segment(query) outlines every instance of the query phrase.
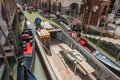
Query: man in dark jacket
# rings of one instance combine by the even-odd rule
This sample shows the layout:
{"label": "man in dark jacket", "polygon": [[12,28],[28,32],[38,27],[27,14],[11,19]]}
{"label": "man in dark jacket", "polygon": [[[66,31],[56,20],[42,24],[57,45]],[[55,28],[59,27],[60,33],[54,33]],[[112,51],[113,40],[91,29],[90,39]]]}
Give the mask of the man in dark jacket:
{"label": "man in dark jacket", "polygon": [[35,17],[34,23],[36,27],[36,30],[41,29],[40,23],[43,21],[38,17],[36,19]]}

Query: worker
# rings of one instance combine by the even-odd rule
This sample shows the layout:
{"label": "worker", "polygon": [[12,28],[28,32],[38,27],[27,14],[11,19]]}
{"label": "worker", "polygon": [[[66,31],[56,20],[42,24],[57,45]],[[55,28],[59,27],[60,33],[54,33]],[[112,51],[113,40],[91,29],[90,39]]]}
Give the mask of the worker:
{"label": "worker", "polygon": [[60,17],[60,12],[57,10],[56,15],[58,20]]}
{"label": "worker", "polygon": [[25,28],[29,28],[32,29],[32,25],[28,20],[26,17],[25,20],[24,26]]}
{"label": "worker", "polygon": [[72,30],[75,31],[75,28],[78,23],[78,19],[76,17],[72,22]]}
{"label": "worker", "polygon": [[42,20],[38,17],[36,19],[35,17],[34,23],[36,27],[36,30],[41,29],[41,26],[40,25]]}

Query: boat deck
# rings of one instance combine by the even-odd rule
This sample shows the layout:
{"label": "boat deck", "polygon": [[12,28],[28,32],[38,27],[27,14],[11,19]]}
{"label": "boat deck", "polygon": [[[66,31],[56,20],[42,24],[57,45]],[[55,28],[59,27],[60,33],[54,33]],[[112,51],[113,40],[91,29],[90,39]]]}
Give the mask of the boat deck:
{"label": "boat deck", "polygon": [[47,55],[48,60],[51,66],[52,67],[55,74],[58,80],[96,80],[92,74],[88,75],[85,75],[78,70],[77,70],[75,75],[74,71],[74,65],[73,65],[68,61],[66,61],[68,60],[64,58],[60,53],[60,51],[63,49],[58,46],[59,42],[54,41],[54,43],[52,40],[52,45],[50,47],[51,55]]}

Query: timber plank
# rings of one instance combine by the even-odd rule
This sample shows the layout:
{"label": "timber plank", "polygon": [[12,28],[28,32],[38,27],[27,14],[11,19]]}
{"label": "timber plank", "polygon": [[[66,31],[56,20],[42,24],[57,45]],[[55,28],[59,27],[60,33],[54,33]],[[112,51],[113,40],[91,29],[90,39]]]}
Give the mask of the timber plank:
{"label": "timber plank", "polygon": [[63,43],[62,43],[58,45],[60,46],[60,47],[66,51],[73,51],[70,47]]}
{"label": "timber plank", "polygon": [[[10,53],[6,53],[4,54],[8,57],[14,56],[12,52],[8,52]],[[3,58],[4,57],[0,52],[0,58]]]}
{"label": "timber plank", "polygon": [[79,65],[87,74],[88,75],[94,72],[95,71],[85,60],[79,61],[77,58],[76,60]]}
{"label": "timber plank", "polygon": [[[3,46],[3,50],[6,51],[10,50],[12,49],[8,46]],[[11,46],[13,50],[14,48],[13,44],[12,46]]]}
{"label": "timber plank", "polygon": [[60,74],[59,73],[57,68],[55,67],[57,67],[53,59],[53,57],[50,57],[48,58],[51,65],[56,76],[58,80],[63,80]]}

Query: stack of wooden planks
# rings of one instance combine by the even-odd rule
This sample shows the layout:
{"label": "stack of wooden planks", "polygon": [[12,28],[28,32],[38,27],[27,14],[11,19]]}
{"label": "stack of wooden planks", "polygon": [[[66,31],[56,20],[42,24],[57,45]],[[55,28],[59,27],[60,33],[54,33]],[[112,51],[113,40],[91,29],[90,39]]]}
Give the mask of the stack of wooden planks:
{"label": "stack of wooden planks", "polygon": [[[81,55],[83,54],[80,54],[77,50],[73,50],[68,46],[67,45],[62,43],[63,44],[59,44],[59,45],[64,51],[65,52],[67,53],[65,54],[64,54],[68,60],[73,61],[71,62],[76,64],[75,67],[75,72],[77,68],[78,69],[84,74],[87,75],[89,75],[95,71],[85,60],[84,56]],[[68,54],[68,52],[69,52],[69,53]]]}
{"label": "stack of wooden planks", "polygon": [[50,33],[45,29],[40,29],[42,30],[37,30],[36,33],[38,34],[39,38],[44,45],[46,45],[50,43]]}
{"label": "stack of wooden planks", "polygon": [[58,45],[60,46],[60,47],[66,51],[68,50],[69,51],[73,51],[70,47],[63,43],[62,43]]}
{"label": "stack of wooden planks", "polygon": [[41,22],[41,27],[42,25],[43,29],[45,29],[49,30],[54,28],[46,21],[45,22]]}

